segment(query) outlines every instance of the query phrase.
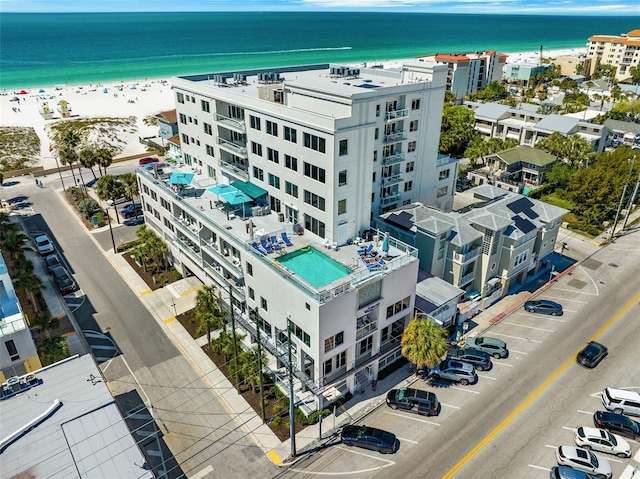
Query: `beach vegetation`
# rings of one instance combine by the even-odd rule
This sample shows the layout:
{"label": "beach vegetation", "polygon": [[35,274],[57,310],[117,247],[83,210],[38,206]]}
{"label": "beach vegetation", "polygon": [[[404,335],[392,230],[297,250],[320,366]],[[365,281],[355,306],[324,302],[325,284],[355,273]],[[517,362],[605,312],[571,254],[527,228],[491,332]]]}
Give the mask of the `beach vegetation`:
{"label": "beach vegetation", "polygon": [[439,149],[440,153],[454,155],[459,155],[463,153],[473,138],[479,134],[474,128],[475,120],[473,111],[465,107],[451,104],[445,104],[442,117],[441,130]]}
{"label": "beach vegetation", "polygon": [[[66,145],[74,148],[81,147],[106,148],[114,151],[114,156],[122,151],[126,145],[122,138],[126,137],[123,133],[131,134],[136,132],[136,117],[109,117],[75,118],[49,123],[46,128],[54,149],[58,150]],[[73,144],[68,140],[76,137],[78,141]]]}
{"label": "beach vegetation", "polygon": [[493,81],[495,82],[492,82],[484,88],[468,96],[468,99],[472,101],[491,102],[496,102],[501,100],[505,100],[510,95],[505,84]]}
{"label": "beach vegetation", "polygon": [[615,104],[611,110],[599,115],[591,121],[598,124],[603,124],[606,119],[611,119],[636,123],[640,123],[640,100],[625,99]]}
{"label": "beach vegetation", "polygon": [[32,167],[36,165],[40,157],[40,152],[41,142],[34,128],[30,127],[4,126],[0,126],[0,170],[7,172]]}

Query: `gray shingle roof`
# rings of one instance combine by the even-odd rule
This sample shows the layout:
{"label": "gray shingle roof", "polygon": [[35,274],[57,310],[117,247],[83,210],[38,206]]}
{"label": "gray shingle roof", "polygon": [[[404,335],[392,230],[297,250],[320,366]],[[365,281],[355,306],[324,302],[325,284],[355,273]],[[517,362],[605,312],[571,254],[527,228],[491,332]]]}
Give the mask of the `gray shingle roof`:
{"label": "gray shingle roof", "polygon": [[517,146],[517,147],[502,151],[488,156],[488,158],[493,157],[498,157],[509,165],[517,163],[521,161],[527,163],[538,166],[545,166],[555,162],[557,157],[543,150],[538,149],[525,146]]}
{"label": "gray shingle roof", "polygon": [[576,127],[580,121],[580,119],[554,114],[545,117],[536,124],[534,128],[537,131],[549,133],[558,132],[568,136]]}
{"label": "gray shingle roof", "polygon": [[510,109],[510,106],[496,103],[485,103],[478,107],[474,112],[475,118],[489,119],[495,121],[504,117]]}

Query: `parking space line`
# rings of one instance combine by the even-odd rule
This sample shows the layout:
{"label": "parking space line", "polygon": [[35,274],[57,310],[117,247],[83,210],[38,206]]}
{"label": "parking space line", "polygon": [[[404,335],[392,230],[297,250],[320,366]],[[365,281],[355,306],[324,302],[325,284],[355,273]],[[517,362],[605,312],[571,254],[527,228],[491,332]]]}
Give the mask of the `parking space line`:
{"label": "parking space line", "polygon": [[452,389],[453,389],[470,393],[478,395],[479,394],[480,394],[479,392],[467,389],[454,386],[449,387]]}
{"label": "parking space line", "polygon": [[589,411],[579,410],[577,410],[577,412],[590,415],[593,415],[593,412]]}
{"label": "parking space line", "polygon": [[502,362],[493,362],[494,365],[498,365],[508,367],[515,367],[511,364],[509,364]]}
{"label": "parking space line", "polygon": [[461,408],[457,406],[441,403],[440,403],[443,407],[447,407],[456,409],[460,410]]}
{"label": "parking space line", "polygon": [[[337,446],[342,450],[350,452],[353,454],[359,455],[377,460],[388,463],[388,465],[395,465],[395,462],[381,457],[372,455],[357,451],[350,447],[346,446]],[[309,471],[300,470],[299,472],[309,473]],[[378,467],[370,470],[377,470],[380,468]],[[360,470],[359,472],[370,472],[368,471],[364,471]],[[335,475],[343,474],[345,473],[338,473]]]}
{"label": "parking space line", "polygon": [[573,299],[562,297],[557,297],[549,296],[548,299],[555,299],[560,300],[564,302],[566,301],[571,302],[573,302],[585,304],[588,302],[584,301]]}
{"label": "parking space line", "polygon": [[478,377],[491,380],[497,380],[497,378],[492,377],[484,375],[482,375],[478,374]]}
{"label": "parking space line", "polygon": [[418,418],[410,417],[399,413],[388,411],[383,411],[387,414],[398,416],[412,421],[416,421],[421,422],[432,425],[439,426],[441,424],[430,421]]}
{"label": "parking space line", "polygon": [[410,440],[411,439],[402,438],[398,436],[395,437],[401,441],[405,441],[415,444],[420,444],[416,441]]}
{"label": "parking space line", "polygon": [[549,448],[556,449],[556,446],[545,444],[545,447]]}
{"label": "parking space line", "polygon": [[574,429],[574,428],[563,426],[562,425],[562,429],[573,431]]}
{"label": "parking space line", "polygon": [[622,462],[624,461],[617,459],[611,458],[607,456],[607,460],[610,462],[624,463]]}
{"label": "parking space line", "polygon": [[544,467],[531,464],[528,464],[529,467],[541,470],[548,471],[551,469],[548,467]]}
{"label": "parking space line", "polygon": [[552,333],[555,332],[555,331],[547,329],[530,326],[520,324],[511,322],[504,322],[504,324],[506,324],[521,327],[535,330]]}
{"label": "parking space line", "polygon": [[541,343],[541,341],[535,340],[530,339],[526,338],[504,334],[497,333],[493,332],[492,335],[506,337],[512,339],[520,340],[530,342]]}
{"label": "parking space line", "polygon": [[564,311],[572,313],[577,313],[577,311],[576,310],[564,309]]}
{"label": "parking space line", "polygon": [[[514,353],[526,355],[529,353],[517,350],[511,349],[509,351]],[[496,362],[496,363],[493,364],[501,364]]]}
{"label": "parking space line", "polygon": [[551,317],[547,316],[543,317],[539,315],[529,314],[522,314],[527,318],[539,320],[553,321],[558,322],[565,323],[568,321],[561,319],[559,319],[555,317]]}

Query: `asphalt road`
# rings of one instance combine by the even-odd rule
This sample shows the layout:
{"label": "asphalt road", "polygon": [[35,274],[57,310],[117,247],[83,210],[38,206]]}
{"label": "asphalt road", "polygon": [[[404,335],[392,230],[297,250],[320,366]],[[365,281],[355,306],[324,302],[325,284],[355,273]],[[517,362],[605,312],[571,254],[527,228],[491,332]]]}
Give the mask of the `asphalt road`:
{"label": "asphalt road", "polygon": [[[419,388],[435,391],[442,405],[440,416],[426,417],[389,409],[384,405],[360,423],[391,431],[399,437],[400,448],[394,455],[386,455],[341,445],[334,439],[327,442],[327,447],[283,473],[280,477],[312,477],[328,475],[353,477],[454,478],[465,479],[504,478],[508,479],[547,478],[551,467],[555,465],[554,446],[573,443],[570,428],[580,425],[592,425],[592,413],[601,407],[597,395],[607,386],[640,388],[640,353],[634,340],[640,329],[637,319],[640,312],[640,285],[637,281],[640,252],[637,247],[640,232],[636,231],[598,252],[539,296],[564,304],[565,314],[561,317],[551,317],[517,311],[485,334],[507,341],[510,351],[509,358],[494,361],[491,371],[480,372],[478,385],[458,386],[445,383],[431,384],[419,379],[415,384]],[[611,349],[610,355],[596,370],[585,370],[574,363],[575,354],[587,341],[597,337]],[[629,460],[610,457],[615,477],[620,474]],[[639,443],[631,443],[635,454]]]}
{"label": "asphalt road", "polygon": [[[120,405],[127,403],[123,413],[134,419],[149,413],[156,419],[156,424],[140,424],[133,435],[142,445],[155,448],[153,464],[166,477],[192,476],[201,472],[200,478],[219,477],[222,471],[227,478],[274,475],[277,471],[261,450],[254,445],[218,400],[214,392],[205,385],[167,337],[137,296],[133,293],[107,260],[83,227],[53,190],[60,183],[57,175],[44,179],[45,188],[37,188],[33,180],[25,178],[2,189],[3,199],[18,197],[23,205],[24,223],[30,231],[50,232],[60,254],[65,258],[87,299],[74,313],[80,328],[107,335],[121,354],[100,364],[110,388]],[[160,435],[176,458],[163,456],[158,462],[158,447],[149,444],[150,428],[154,437]],[[139,400],[138,407],[132,399],[132,391]],[[64,184],[71,183],[67,177]]]}

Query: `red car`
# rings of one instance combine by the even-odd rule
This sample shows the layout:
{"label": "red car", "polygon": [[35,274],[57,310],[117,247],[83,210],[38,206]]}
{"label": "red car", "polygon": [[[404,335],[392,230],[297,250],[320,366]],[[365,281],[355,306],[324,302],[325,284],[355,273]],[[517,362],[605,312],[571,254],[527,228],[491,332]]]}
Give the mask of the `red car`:
{"label": "red car", "polygon": [[144,157],[139,160],[139,164],[140,166],[157,162],[159,161],[159,159],[155,157]]}

